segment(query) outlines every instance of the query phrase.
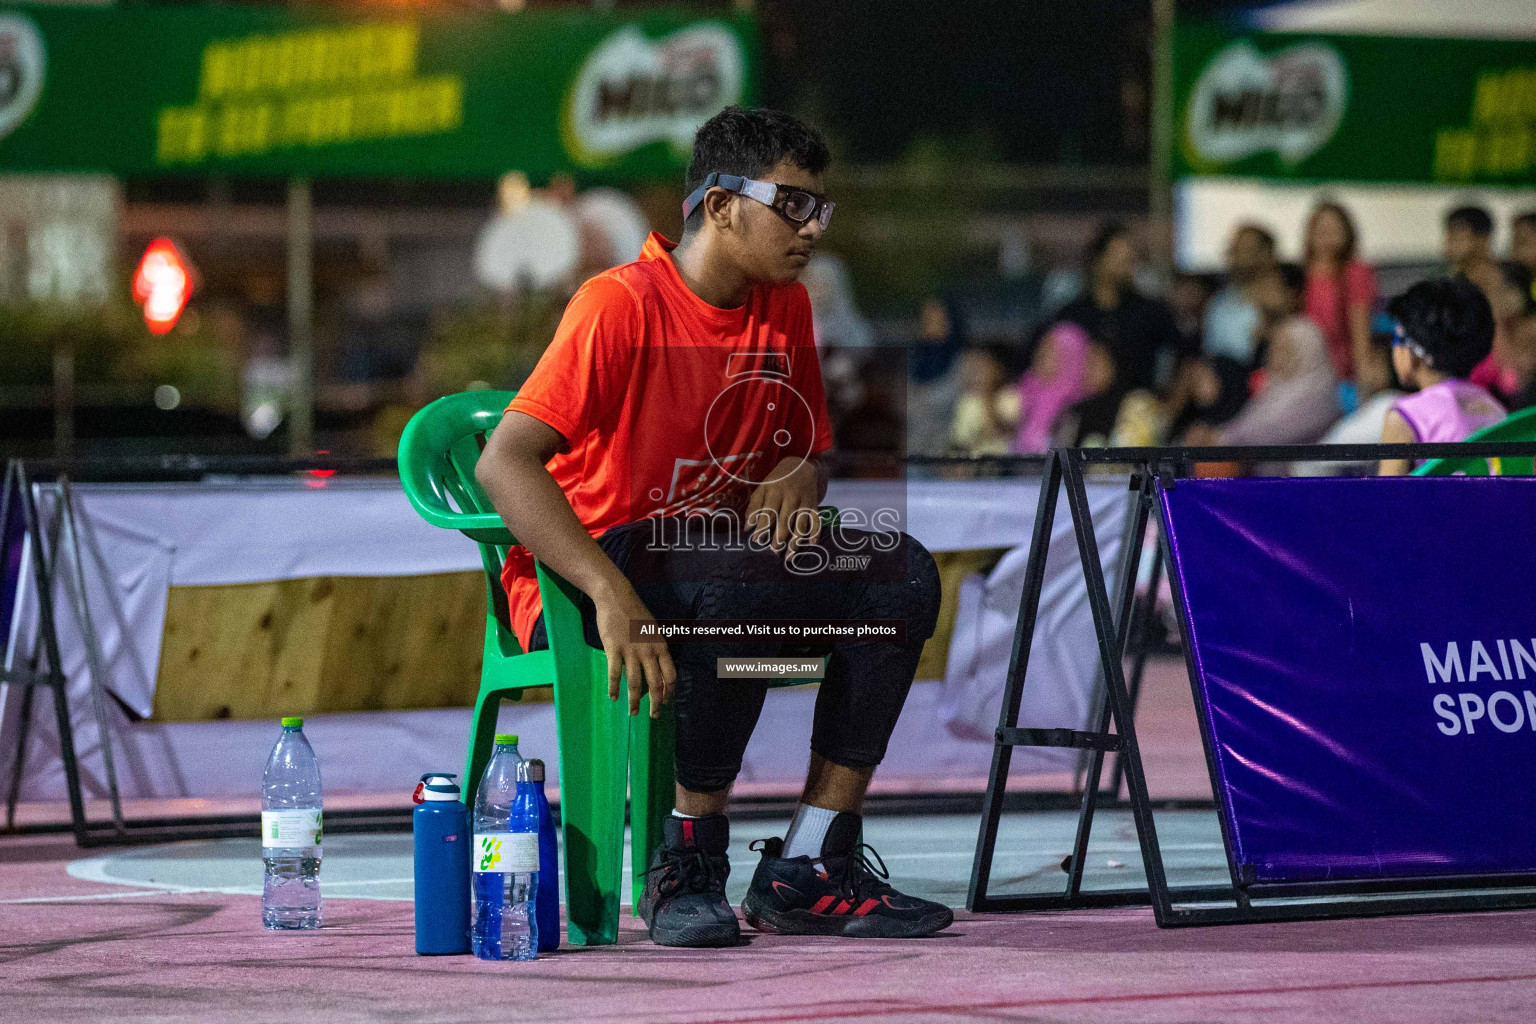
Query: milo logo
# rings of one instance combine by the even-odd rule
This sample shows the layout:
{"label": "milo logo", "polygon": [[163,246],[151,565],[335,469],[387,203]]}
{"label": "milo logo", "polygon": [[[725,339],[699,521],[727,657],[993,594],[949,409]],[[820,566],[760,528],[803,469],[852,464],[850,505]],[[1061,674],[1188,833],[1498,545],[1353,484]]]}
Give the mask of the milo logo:
{"label": "milo logo", "polygon": [[1345,64],[1335,49],[1323,43],[1300,43],[1265,56],[1244,40],[1225,47],[1206,64],[1189,96],[1186,114],[1186,152],[1192,165],[1223,165],[1272,150],[1284,165],[1293,166],[1315,153],[1332,138],[1342,119],[1347,102],[1348,82]]}
{"label": "milo logo", "polygon": [[25,120],[35,105],[42,91],[45,71],[45,50],[41,34],[30,19],[18,14],[0,14],[0,140],[8,135]]}
{"label": "milo logo", "polygon": [[694,133],[711,115],[742,98],[745,60],[738,37],[722,24],[707,23],[692,26],[657,40],[648,40],[636,26],[624,27],[611,35],[589,55],[570,90],[562,118],[562,134],[568,151],[578,164],[601,167],[644,145],[659,141],[670,142],[680,156],[689,153]]}

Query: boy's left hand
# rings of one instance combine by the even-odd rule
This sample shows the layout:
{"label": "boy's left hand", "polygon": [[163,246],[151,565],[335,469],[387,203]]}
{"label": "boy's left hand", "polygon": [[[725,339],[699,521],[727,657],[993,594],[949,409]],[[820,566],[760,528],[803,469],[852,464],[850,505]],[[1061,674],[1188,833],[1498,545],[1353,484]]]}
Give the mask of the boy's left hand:
{"label": "boy's left hand", "polygon": [[821,524],[819,512],[820,488],[818,468],[814,461],[793,457],[780,460],[767,479],[753,491],[745,512],[745,521],[754,541],[769,544],[775,552],[792,554],[794,550],[814,544],[819,537]]}

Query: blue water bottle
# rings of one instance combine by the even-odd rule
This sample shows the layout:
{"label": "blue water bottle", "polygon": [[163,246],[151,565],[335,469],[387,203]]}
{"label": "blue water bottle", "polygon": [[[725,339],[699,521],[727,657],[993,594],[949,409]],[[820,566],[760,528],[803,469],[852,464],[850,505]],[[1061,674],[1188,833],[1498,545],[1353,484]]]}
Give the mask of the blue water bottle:
{"label": "blue water bottle", "polygon": [[469,813],[452,774],[430,773],[423,776],[414,796],[417,805],[413,813],[416,951],[418,955],[449,955],[470,953],[470,885],[472,836],[469,829]]}
{"label": "blue water bottle", "polygon": [[538,801],[527,764],[518,753],[516,734],[499,734],[477,791],[473,820],[475,844],[472,856],[474,913],[471,937],[472,953],[481,960],[533,960],[537,957],[538,935],[536,900],[540,862]]}
{"label": "blue water bottle", "polygon": [[536,918],[538,926],[538,952],[552,952],[559,948],[560,936],[560,911],[558,857],[558,843],[549,803],[545,791],[545,765],[540,759],[529,759],[530,779],[535,789],[539,811],[539,827],[540,871],[536,902]]}

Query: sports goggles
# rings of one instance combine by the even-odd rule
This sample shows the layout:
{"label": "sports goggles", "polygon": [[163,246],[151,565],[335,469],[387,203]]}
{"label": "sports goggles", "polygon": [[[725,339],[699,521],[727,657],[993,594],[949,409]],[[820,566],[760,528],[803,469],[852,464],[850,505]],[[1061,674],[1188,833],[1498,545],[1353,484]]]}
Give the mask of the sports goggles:
{"label": "sports goggles", "polygon": [[701,202],[710,188],[718,187],[732,193],[749,197],[773,209],[792,223],[802,226],[815,217],[823,230],[827,229],[835,206],[833,202],[808,191],[745,177],[711,172],[701,185],[690,194],[683,204],[683,214],[685,220]]}
{"label": "sports goggles", "polygon": [[1399,323],[1394,326],[1394,335],[1392,343],[1394,347],[1404,347],[1428,365],[1434,367],[1434,361],[1431,355],[1419,344],[1408,335],[1402,325]]}

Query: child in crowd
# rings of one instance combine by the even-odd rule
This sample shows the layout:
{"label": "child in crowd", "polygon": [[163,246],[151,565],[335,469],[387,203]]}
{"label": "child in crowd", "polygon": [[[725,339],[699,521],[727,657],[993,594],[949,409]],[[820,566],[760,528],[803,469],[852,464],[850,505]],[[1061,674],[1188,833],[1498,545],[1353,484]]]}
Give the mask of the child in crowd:
{"label": "child in crowd", "polygon": [[[1392,357],[1397,376],[1410,395],[1398,400],[1384,420],[1382,439],[1383,443],[1455,442],[1504,418],[1505,410],[1488,391],[1466,379],[1491,351],[1495,327],[1494,311],[1481,289],[1461,276],[1422,281],[1391,301],[1388,310],[1397,322]],[[1402,475],[1412,470],[1412,459],[1382,460],[1380,475]]]}
{"label": "child in crowd", "polygon": [[1020,412],[1019,388],[1008,383],[1010,375],[1002,351],[984,347],[973,347],[965,350],[960,356],[959,371],[963,390],[956,404],[951,427],[951,445],[957,453],[971,456],[1004,455],[1010,453],[1010,443]]}

